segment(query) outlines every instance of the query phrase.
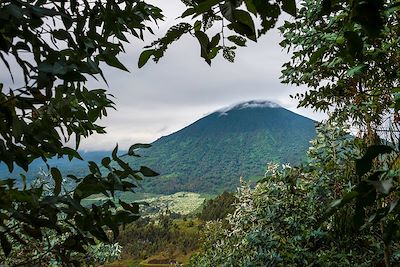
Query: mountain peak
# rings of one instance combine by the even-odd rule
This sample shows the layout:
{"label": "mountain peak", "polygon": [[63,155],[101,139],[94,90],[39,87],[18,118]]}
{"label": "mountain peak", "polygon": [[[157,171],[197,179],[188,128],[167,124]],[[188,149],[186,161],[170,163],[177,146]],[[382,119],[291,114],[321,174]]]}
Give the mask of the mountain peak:
{"label": "mountain peak", "polygon": [[232,105],[223,108],[216,111],[218,113],[220,113],[220,115],[227,115],[229,111],[236,110],[246,109],[261,108],[280,108],[281,106],[271,101],[265,100],[249,100],[251,101],[242,102]]}
{"label": "mountain peak", "polygon": [[305,157],[311,139],[315,137],[314,121],[285,109],[270,101],[253,100],[236,104],[216,111],[198,120],[178,131],[155,141],[149,149],[141,153],[140,165],[149,166],[161,174],[160,178],[147,180],[141,185],[153,193],[173,193],[181,191],[216,193],[220,193],[224,190],[234,190],[239,184],[239,177],[256,180],[262,178],[265,172],[265,167],[268,162],[299,164]]}

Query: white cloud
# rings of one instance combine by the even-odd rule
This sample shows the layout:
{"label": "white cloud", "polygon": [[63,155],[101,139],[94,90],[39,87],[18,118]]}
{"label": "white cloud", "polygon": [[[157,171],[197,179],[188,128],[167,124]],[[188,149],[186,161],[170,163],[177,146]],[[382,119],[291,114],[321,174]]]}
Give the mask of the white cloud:
{"label": "white cloud", "polygon": [[251,101],[242,102],[225,107],[217,110],[216,112],[220,113],[222,115],[228,115],[228,112],[232,110],[237,109],[256,108],[266,108],[264,107],[273,108],[277,108],[282,107],[279,105],[271,101],[265,100],[249,100]]}

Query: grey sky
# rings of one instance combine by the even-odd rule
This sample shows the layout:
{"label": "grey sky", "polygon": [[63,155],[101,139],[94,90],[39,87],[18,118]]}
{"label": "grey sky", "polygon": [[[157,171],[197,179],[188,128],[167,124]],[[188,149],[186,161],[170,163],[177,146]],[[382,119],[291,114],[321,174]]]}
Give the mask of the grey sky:
{"label": "grey sky", "polygon": [[[288,54],[279,47],[280,35],[276,29],[264,36],[256,43],[249,43],[246,48],[238,48],[235,63],[230,63],[223,59],[219,54],[210,68],[200,56],[200,50],[197,41],[189,36],[183,38],[174,44],[170,46],[164,58],[157,64],[151,61],[142,69],[137,68],[138,57],[142,48],[157,37],[151,35],[145,43],[136,41],[126,47],[127,53],[122,56],[122,61],[129,69],[130,73],[106,67],[105,73],[109,84],[109,92],[116,97],[115,101],[118,111],[109,111],[109,116],[102,120],[99,124],[106,126],[107,135],[94,135],[87,139],[82,141],[81,148],[87,150],[98,150],[111,149],[117,144],[126,149],[132,144],[138,142],[151,142],[160,137],[171,133],[220,108],[244,101],[256,99],[271,100],[297,113],[319,120],[325,116],[305,109],[300,110],[296,109],[297,102],[288,96],[304,89],[282,85],[279,80],[281,65],[289,59]],[[184,11],[184,5],[177,0],[162,1],[158,0],[152,2],[163,9],[166,18],[165,22],[161,23],[156,35],[162,36],[170,26],[178,22],[176,18]],[[105,85],[91,82],[89,88],[105,87]],[[6,74],[0,74],[3,81]]]}

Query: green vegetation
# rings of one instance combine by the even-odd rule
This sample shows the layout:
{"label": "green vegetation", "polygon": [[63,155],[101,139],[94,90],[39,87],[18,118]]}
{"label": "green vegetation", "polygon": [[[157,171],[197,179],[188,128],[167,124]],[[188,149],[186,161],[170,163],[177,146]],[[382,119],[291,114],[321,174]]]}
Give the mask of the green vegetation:
{"label": "green vegetation", "polygon": [[215,198],[216,199],[211,199],[207,200],[202,208],[201,212],[198,214],[198,218],[203,221],[212,221],[221,220],[225,218],[229,214],[234,212],[234,203],[238,200],[233,193],[225,191],[220,195]]}
{"label": "green vegetation", "polygon": [[[175,262],[187,265],[194,253],[198,252],[201,245],[200,240],[203,227],[207,221],[213,221],[224,220],[227,215],[234,210],[234,201],[237,200],[233,193],[225,192],[215,198],[206,201],[197,195],[199,194],[180,192],[173,195],[154,198],[149,204],[150,209],[155,204],[160,208],[156,211],[149,213],[147,207],[145,208],[147,215],[135,222],[125,227],[121,232],[118,242],[122,247],[121,260],[115,262],[127,266],[131,265],[136,266],[153,266],[157,262],[161,263]],[[199,207],[192,205],[194,199],[202,199]],[[171,202],[181,208],[174,207]]]}
{"label": "green vegetation", "polygon": [[[356,165],[351,159],[356,157],[365,150],[359,139],[349,138],[348,132],[334,125],[320,125],[318,129],[318,136],[309,151],[309,163],[306,168],[295,168],[285,165],[281,168],[275,164],[270,165],[265,178],[253,190],[244,183],[240,188],[233,212],[227,216],[227,223],[216,221],[207,223],[203,236],[201,252],[192,259],[191,266],[383,266],[385,257],[385,249],[384,241],[386,233],[379,224],[360,228],[353,219],[358,204],[347,206],[328,220],[324,220],[322,211],[335,200],[351,191],[357,182]],[[391,245],[392,254],[388,260],[396,265],[400,262],[400,244],[396,242]]]}
{"label": "green vegetation", "polygon": [[[28,172],[34,160],[40,159],[46,161],[53,157],[66,157],[70,160],[82,158],[78,152],[81,138],[85,138],[94,133],[105,134],[104,127],[98,126],[98,120],[107,115],[107,110],[116,107],[105,89],[88,89],[85,82],[90,78],[105,80],[101,66],[105,64],[119,69],[127,70],[116,57],[125,50],[121,42],[127,41],[125,34],[133,34],[140,39],[144,31],[152,31],[148,24],[162,18],[161,10],[144,2],[124,1],[123,7],[115,2],[91,1],[54,1],[50,0],[24,1],[5,0],[0,2],[0,57],[3,70],[8,69],[11,78],[16,84],[0,84],[0,164],[6,166],[11,173],[16,165]],[[0,185],[0,262],[10,265],[35,265],[45,262],[68,265],[79,265],[90,247],[100,241],[108,243],[118,234],[120,225],[132,222],[138,218],[138,204],[118,201],[118,206],[112,201],[87,207],[81,204],[85,198],[98,194],[113,196],[118,192],[130,192],[138,186],[136,181],[157,174],[146,167],[133,168],[120,159],[117,147],[112,153],[112,160],[118,163],[118,168],[110,166],[111,157],[104,158],[100,164],[108,170],[102,174],[94,161],[87,162],[88,171],[75,176],[70,173],[63,175],[57,167],[48,167],[46,180],[36,185],[26,183],[26,177],[22,175],[21,183],[17,185],[15,179],[2,178]],[[136,155],[134,150],[146,145],[139,144],[131,147],[129,155]],[[65,143],[74,140],[75,148],[67,147]],[[44,187],[52,188],[50,194]]]}
{"label": "green vegetation", "polygon": [[[294,51],[291,62],[285,64],[282,78],[285,83],[309,86],[306,93],[297,95],[301,106],[309,106],[317,110],[332,110],[329,124],[320,126],[309,153],[309,161],[298,167],[271,165],[265,178],[253,189],[243,185],[239,192],[234,212],[226,217],[226,224],[217,220],[206,224],[202,247],[190,263],[195,266],[395,266],[400,264],[399,240],[400,236],[400,193],[399,112],[400,108],[399,37],[399,0],[303,0],[298,9],[294,0],[261,1],[255,0],[234,1],[226,0],[183,0],[188,9],[180,17],[189,20],[172,27],[164,37],[152,43],[140,56],[138,67],[143,67],[149,59],[160,60],[169,45],[188,33],[200,43],[201,56],[208,64],[220,52],[229,61],[234,62],[236,46],[245,46],[248,40],[254,41],[274,26],[282,11],[294,16],[291,22],[286,22],[281,29],[285,38],[281,45]],[[54,1],[48,0],[20,1],[0,0],[0,58],[12,78],[18,74],[10,62],[18,64],[23,85],[5,89],[0,82],[0,160],[11,172],[16,165],[27,171],[35,159],[47,160],[52,157],[81,158],[77,151],[81,138],[106,131],[96,123],[114,106],[106,90],[85,88],[87,77],[104,78],[101,63],[126,70],[117,57],[124,49],[127,33],[143,40],[143,34],[152,31],[148,24],[162,19],[161,11],[156,7],[137,0],[105,1]],[[85,199],[100,194],[113,197],[120,192],[132,192],[137,186],[137,180],[158,175],[145,166],[132,167],[117,156],[117,147],[112,154],[112,159],[119,167],[110,164],[111,158],[105,158],[100,163],[108,172],[103,173],[95,162],[89,162],[89,172],[83,177],[62,175],[57,167],[49,168],[52,180],[36,185],[27,186],[23,175],[21,187],[17,187],[14,179],[0,180],[0,260],[7,265],[31,265],[48,264],[70,266],[85,264],[86,255],[93,253],[93,264],[117,258],[119,246],[103,244],[116,239],[123,225],[128,225],[128,231],[119,236],[130,254],[146,252],[145,256],[166,252],[168,259],[182,254],[188,255],[198,248],[198,232],[194,231],[195,221],[172,221],[174,214],[162,215],[157,220],[135,226],[131,223],[139,218],[139,204],[120,201],[107,201],[87,207],[82,204]],[[283,127],[278,124],[274,129],[276,135],[269,133],[260,134],[265,142],[279,141]],[[345,123],[358,128],[359,138],[349,139]],[[137,151],[150,145],[138,144],[128,149],[129,156],[138,156]],[[174,180],[187,166],[178,166],[165,181]],[[223,172],[233,169],[234,175],[242,175],[233,160]],[[165,259],[152,258],[142,264],[165,263]],[[202,151],[198,149],[195,160],[199,165],[204,161]],[[232,134],[233,148],[250,135],[237,139]],[[72,138],[76,139],[75,149],[63,145]],[[201,182],[209,187],[219,176]],[[199,149],[210,139],[197,139]],[[64,187],[64,178],[71,183],[71,189]],[[173,182],[170,189],[176,192],[178,183]],[[246,143],[240,149],[252,147],[252,143]],[[255,154],[253,158],[257,160],[265,155]],[[259,124],[244,127],[254,130]],[[221,162],[225,158],[214,158],[215,162]],[[227,158],[231,151],[222,151]],[[214,171],[205,167],[202,172]]]}
{"label": "green vegetation", "polygon": [[[260,101],[251,101],[236,106],[225,112],[217,111],[170,135],[161,138],[153,143],[151,148],[140,153],[144,156],[138,161],[143,165],[151,166],[162,175],[142,182],[146,192],[169,194],[181,191],[185,191],[218,194],[225,190],[234,191],[239,184],[239,178],[242,177],[247,180],[257,180],[263,177],[266,164],[270,162],[298,164],[304,161],[309,142],[315,135],[314,121],[277,106],[273,103]],[[127,163],[132,159],[126,158]]]}
{"label": "green vegetation", "polygon": [[137,262],[146,263],[157,260],[167,261],[173,261],[187,264],[191,256],[199,247],[199,220],[187,218],[182,219],[178,214],[163,213],[156,217],[151,219],[147,218],[141,219],[123,229],[118,240],[119,244],[123,247],[121,255],[123,259],[129,259]]}

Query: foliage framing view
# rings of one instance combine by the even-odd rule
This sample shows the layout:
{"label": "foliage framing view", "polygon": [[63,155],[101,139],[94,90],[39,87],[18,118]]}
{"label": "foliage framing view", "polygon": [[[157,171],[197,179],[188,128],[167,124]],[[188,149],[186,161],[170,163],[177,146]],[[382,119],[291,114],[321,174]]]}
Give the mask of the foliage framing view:
{"label": "foliage framing view", "polygon": [[[0,57],[13,80],[16,75],[23,77],[24,85],[18,88],[5,88],[0,84],[1,91],[0,100],[1,118],[0,159],[12,171],[15,164],[27,171],[33,159],[40,158],[45,160],[54,156],[74,158],[81,158],[77,151],[81,138],[96,133],[105,133],[104,128],[95,123],[103,116],[107,115],[107,109],[115,107],[104,89],[89,89],[84,86],[88,76],[105,79],[100,65],[104,63],[122,70],[126,70],[116,56],[124,51],[121,41],[127,41],[127,33],[143,40],[143,32],[152,30],[147,24],[162,19],[161,9],[140,1],[39,1],[0,1]],[[110,166],[111,159],[107,157],[102,160],[102,165],[109,171],[105,175],[94,162],[89,162],[90,174],[84,177],[68,176],[64,178],[56,167],[49,170],[53,179],[53,191],[50,195],[45,192],[43,184],[34,188],[16,188],[14,179],[2,180],[0,186],[0,240],[3,253],[7,257],[21,246],[28,248],[35,240],[41,242],[39,253],[17,258],[16,264],[33,264],[44,261],[50,257],[66,264],[79,264],[73,255],[85,252],[86,245],[95,243],[95,239],[109,243],[110,235],[105,232],[110,229],[116,237],[120,226],[138,219],[139,205],[118,201],[118,207],[111,201],[88,208],[80,204],[83,199],[94,194],[115,195],[115,191],[132,191],[136,186],[135,180],[158,174],[145,167],[135,170],[118,158],[116,147],[112,154],[112,160],[118,163],[118,168]],[[63,145],[75,136],[75,150]],[[139,144],[131,147],[129,154],[136,157],[135,149],[148,146]],[[63,178],[75,184],[72,188],[63,188]],[[60,236],[56,242],[49,242],[50,235]],[[15,62],[20,68],[20,72],[13,69]]]}
{"label": "foliage framing view", "polygon": [[[398,183],[398,152],[390,146],[379,143],[378,130],[388,116],[396,126],[400,106],[398,61],[399,2],[392,0],[342,0],[304,1],[296,11],[295,0],[267,1],[258,0],[232,1],[213,0],[197,1],[184,0],[188,7],[181,17],[199,19],[181,23],[171,28],[164,37],[154,42],[139,57],[140,68],[152,57],[156,62],[163,56],[168,46],[185,34],[191,34],[199,41],[202,57],[209,64],[219,51],[229,62],[234,60],[236,46],[244,46],[247,40],[253,41],[273,27],[282,11],[296,17],[293,23],[286,23],[283,28],[286,40],[281,44],[294,48],[293,62],[284,66],[283,81],[290,83],[308,85],[311,89],[307,94],[298,96],[301,105],[321,109],[334,108],[336,112],[333,117],[356,124],[365,131],[365,143],[370,146],[356,163],[356,186],[337,195],[342,200],[334,203],[325,218],[347,208],[355,212],[353,217],[355,228],[368,227],[368,223],[380,224],[384,232],[385,264],[390,267],[390,245],[397,239],[399,230]],[[101,62],[126,71],[116,56],[124,51],[120,41],[126,41],[126,33],[142,39],[145,31],[153,32],[146,24],[162,19],[161,10],[142,1],[58,1],[40,0],[27,2],[6,0],[0,2],[0,57],[12,77],[19,75],[12,67],[14,61],[21,69],[25,84],[19,88],[1,88],[0,160],[12,171],[14,163],[27,170],[32,159],[66,155],[79,158],[77,151],[81,137],[86,137],[94,132],[105,133],[96,123],[114,105],[104,89],[86,89],[86,76],[103,77]],[[117,236],[119,225],[133,221],[138,217],[138,206],[122,202],[118,211],[113,201],[86,209],[79,202],[86,197],[98,193],[114,195],[115,191],[132,190],[135,186],[134,179],[157,174],[145,167],[135,170],[120,160],[115,149],[111,158],[119,164],[119,169],[109,168],[110,173],[104,178],[95,163],[89,163],[90,174],[84,178],[66,177],[77,182],[72,194],[62,189],[62,177],[57,169],[50,169],[54,182],[53,194],[45,196],[42,188],[16,188],[13,180],[2,181],[0,187],[0,241],[5,257],[13,252],[14,243],[26,244],[33,240],[41,240],[50,231],[63,237],[57,244],[47,244],[44,248],[59,260],[71,264],[74,259],[71,251],[83,252],[86,244],[94,243],[93,237],[103,241],[110,240],[104,229],[111,229]],[[206,33],[216,22],[222,30],[210,38]],[[75,150],[63,145],[74,135],[77,145]],[[134,149],[145,146],[137,145],[128,150],[130,154],[136,156]],[[108,168],[111,159],[106,157],[101,164]],[[48,253],[29,259],[39,261]],[[399,143],[391,134],[393,144]]]}

